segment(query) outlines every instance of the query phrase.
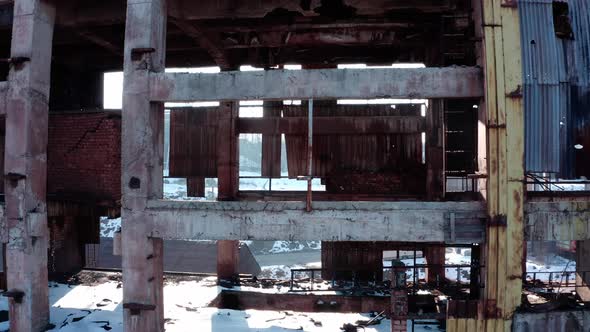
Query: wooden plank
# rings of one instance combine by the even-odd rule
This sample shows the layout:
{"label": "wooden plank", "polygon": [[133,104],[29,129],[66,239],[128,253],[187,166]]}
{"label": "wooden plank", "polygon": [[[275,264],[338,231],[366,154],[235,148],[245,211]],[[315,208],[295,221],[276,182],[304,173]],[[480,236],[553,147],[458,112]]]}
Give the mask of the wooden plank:
{"label": "wooden plank", "polygon": [[157,221],[152,235],[169,239],[215,240],[220,239],[245,240],[292,240],[361,241],[396,241],[443,242],[448,236],[448,212],[453,211],[462,215],[477,219],[483,216],[484,207],[479,202],[443,203],[421,202],[315,202],[313,211],[309,213],[305,212],[305,202],[188,202],[155,200],[150,202],[147,213]]}
{"label": "wooden plank", "polygon": [[188,102],[193,101],[248,100],[319,99],[391,98],[421,98],[425,99],[436,98],[480,98],[484,95],[481,69],[474,67],[445,67],[441,68],[397,68],[375,69],[332,69],[310,70],[271,70],[256,72],[246,72],[236,71],[213,74],[173,73],[153,73],[150,77],[150,97],[152,101]]}
{"label": "wooden plank", "polygon": [[[425,130],[425,121],[422,117],[410,116],[369,116],[365,117],[355,116],[343,116],[325,117],[314,117],[314,135],[345,135],[370,134],[374,135],[385,134],[401,134],[420,133]],[[307,131],[307,117],[269,117],[267,118],[239,118],[237,121],[237,129],[239,133],[260,133],[264,135],[277,135],[281,134],[292,135],[306,135]]]}
{"label": "wooden plank", "polygon": [[0,82],[0,115],[2,115],[6,114],[6,101],[7,103],[6,97],[7,99],[8,83],[6,82]]}

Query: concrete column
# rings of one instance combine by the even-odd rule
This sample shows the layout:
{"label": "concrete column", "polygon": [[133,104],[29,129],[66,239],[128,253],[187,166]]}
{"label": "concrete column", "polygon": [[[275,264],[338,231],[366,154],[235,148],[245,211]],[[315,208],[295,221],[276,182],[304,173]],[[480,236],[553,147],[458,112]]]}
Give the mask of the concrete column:
{"label": "concrete column", "polygon": [[124,82],[122,122],[122,242],[124,330],[141,332],[164,331],[163,310],[163,275],[162,256],[163,252],[161,239],[150,237],[153,230],[153,218],[146,213],[147,200],[162,197],[164,108],[163,103],[151,103],[149,99],[149,84],[148,75],[152,72],[163,72],[165,68],[165,50],[167,9],[165,0],[128,0],[127,7],[124,66]]}
{"label": "concrete column", "polygon": [[436,283],[437,281],[441,284],[445,282],[445,270],[444,266],[445,262],[445,247],[441,246],[429,246],[424,249],[424,254],[426,259],[426,263],[434,265],[427,268],[427,283]]}
{"label": "concrete column", "polygon": [[583,241],[577,241],[576,246],[576,270],[581,272],[577,272],[576,277],[576,285],[584,287],[578,287],[576,291],[581,299],[585,302],[589,302],[590,300],[590,240]]}
{"label": "concrete column", "polygon": [[407,332],[408,306],[408,297],[406,289],[401,288],[399,289],[392,289],[391,294],[391,303],[392,307],[391,312],[391,332]]}
{"label": "concrete column", "polygon": [[[217,138],[218,146],[217,162],[218,174],[218,200],[222,201],[235,200],[238,194],[239,184],[239,138],[236,129],[236,121],[239,111],[237,102],[223,102],[219,107]],[[217,242],[217,270],[218,280],[234,280],[238,275],[239,241],[223,240]]]}
{"label": "concrete column", "polygon": [[233,280],[238,278],[239,272],[239,241],[227,240],[221,240],[217,242],[217,272],[218,280]]}
{"label": "concrete column", "polygon": [[35,0],[15,0],[14,5],[10,71],[8,80],[6,130],[5,171],[6,228],[3,233],[7,235],[2,241],[6,243],[6,257],[8,290],[12,296],[9,301],[10,321],[10,331],[30,332],[44,331],[49,321],[47,266],[48,235],[46,201],[46,164],[48,133],[48,110],[53,32],[55,17],[55,7],[47,1]]}

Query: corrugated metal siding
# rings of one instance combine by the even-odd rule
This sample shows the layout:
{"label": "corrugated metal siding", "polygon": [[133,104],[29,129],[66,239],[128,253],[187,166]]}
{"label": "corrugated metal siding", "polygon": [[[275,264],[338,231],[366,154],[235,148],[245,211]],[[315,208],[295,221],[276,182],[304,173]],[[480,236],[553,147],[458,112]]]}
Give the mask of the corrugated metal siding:
{"label": "corrugated metal siding", "polygon": [[583,146],[583,150],[574,150],[576,175],[590,177],[590,3],[586,0],[568,0],[570,18],[575,41],[573,43],[571,50],[570,79],[572,83],[571,96],[571,113],[575,120],[573,125],[574,129],[574,135],[572,145],[579,144]]}
{"label": "corrugated metal siding", "polygon": [[[590,177],[590,101],[590,3],[585,0],[568,0],[569,16],[573,34],[573,40],[557,38],[553,22],[553,2],[549,0],[519,0],[519,8],[522,25],[521,30],[524,80],[525,125],[526,137],[526,171],[531,172],[555,172],[562,178],[571,178],[583,176]],[[580,150],[573,147],[578,144],[584,147]]]}
{"label": "corrugated metal siding", "polygon": [[354,279],[362,281],[382,280],[383,276],[383,249],[381,243],[375,242],[334,242],[322,241],[322,277],[326,280],[333,279],[344,280],[350,280]]}
{"label": "corrugated metal siding", "polygon": [[199,108],[197,109],[176,109],[171,111],[170,119],[170,148],[169,175],[172,177],[204,177],[213,178],[217,177],[217,122],[218,108]]}
{"label": "corrugated metal siding", "polygon": [[[420,165],[422,160],[422,143],[420,134],[398,134],[384,135],[314,135],[313,150],[313,170],[314,176],[323,177],[345,171],[375,171],[394,170],[411,165]],[[314,116],[358,116],[419,115],[419,107],[413,106],[398,106],[398,109],[394,109],[389,105],[338,105],[334,102],[316,101],[314,105]],[[289,176],[293,177],[306,174],[307,145],[307,137],[298,135],[286,135],[286,141]],[[307,106],[304,102],[302,106],[282,106],[284,116],[307,116]]]}
{"label": "corrugated metal siding", "polygon": [[[564,178],[590,176],[590,103],[590,3],[585,0],[568,0],[569,16],[573,34],[573,40],[557,38],[553,22],[553,2],[549,0],[519,0],[519,8],[522,25],[521,29],[523,60],[526,144],[526,168],[528,172],[553,172]],[[583,145],[583,150],[575,150],[575,144]]]}
{"label": "corrugated metal siding", "polygon": [[526,170],[530,172],[560,172],[560,125],[563,102],[567,100],[567,96],[561,93],[567,89],[560,89],[560,82],[566,82],[566,73],[563,46],[557,40],[553,24],[553,5],[551,0],[519,0],[519,11],[522,23],[521,30],[524,79]]}

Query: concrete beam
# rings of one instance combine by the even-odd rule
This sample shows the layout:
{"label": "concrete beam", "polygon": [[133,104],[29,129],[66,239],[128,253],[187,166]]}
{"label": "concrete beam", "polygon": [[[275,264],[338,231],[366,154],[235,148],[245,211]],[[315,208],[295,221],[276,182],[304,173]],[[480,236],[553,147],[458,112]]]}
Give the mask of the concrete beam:
{"label": "concrete beam", "polygon": [[[150,200],[145,214],[154,220],[154,228],[151,236],[169,239],[210,240],[313,240],[340,241],[387,241],[448,242],[454,237],[454,243],[475,243],[483,241],[485,207],[478,202],[314,202],[314,210],[310,213],[305,212],[305,202],[193,202]],[[473,228],[468,232],[456,232],[453,236],[450,224],[451,213],[456,224],[454,228]]]}
{"label": "concrete beam", "polygon": [[[331,116],[329,117],[315,117],[313,122],[314,135],[358,134],[390,134],[397,133],[401,134],[418,133],[425,131],[426,127],[424,118],[417,116],[375,116],[361,117]],[[239,118],[237,121],[237,129],[239,133],[259,133],[267,135],[294,134],[307,135],[307,131],[308,121],[307,117],[270,117],[266,118]]]}
{"label": "concrete beam", "polygon": [[8,86],[7,82],[0,82],[0,115],[2,115],[6,114],[6,100],[7,96]]}
{"label": "concrete beam", "polygon": [[528,202],[525,206],[525,239],[528,241],[559,241],[586,240],[590,239],[590,201],[562,201],[560,202]]}
{"label": "concrete beam", "polygon": [[272,70],[256,72],[244,72],[236,71],[213,74],[169,73],[151,73],[150,78],[150,97],[152,101],[177,102],[231,100],[244,100],[319,99],[400,98],[477,98],[483,96],[483,78],[481,69],[473,67],[445,67],[443,68],[418,68],[408,69],[404,68],[368,69],[333,69],[311,70]]}

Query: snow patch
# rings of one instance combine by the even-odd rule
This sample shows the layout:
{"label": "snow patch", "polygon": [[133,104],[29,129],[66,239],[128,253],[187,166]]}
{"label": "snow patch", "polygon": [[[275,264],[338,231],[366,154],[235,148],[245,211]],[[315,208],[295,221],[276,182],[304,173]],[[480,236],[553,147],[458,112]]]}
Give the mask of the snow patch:
{"label": "snow patch", "polygon": [[[354,323],[358,320],[369,320],[369,315],[353,313],[348,314],[334,313],[304,313],[296,312],[251,310],[239,311],[206,307],[222,290],[215,285],[215,278],[207,278],[199,281],[167,282],[164,287],[164,307],[166,321],[165,328],[167,332],[180,332],[197,331],[201,332],[218,331],[247,332],[264,330],[266,332],[283,332],[297,330],[316,332],[331,331],[339,331],[341,326],[346,323]],[[63,284],[51,283],[49,291],[50,297],[50,321],[56,327],[47,331],[72,332],[102,332],[106,331],[123,332],[122,289],[119,282],[108,281],[93,286],[85,285],[70,286]],[[384,320],[378,325],[367,327],[365,332],[391,332],[390,320]],[[417,325],[415,331],[419,332],[434,331],[442,331],[435,325],[427,326]],[[7,298],[0,298],[0,310],[8,310]],[[0,330],[9,330],[9,321],[0,323]],[[408,320],[408,332],[412,323]]]}

